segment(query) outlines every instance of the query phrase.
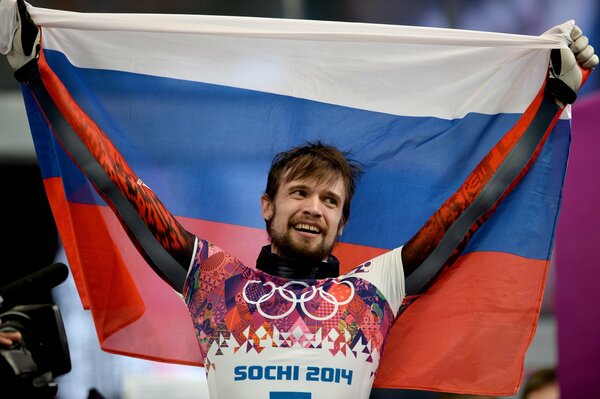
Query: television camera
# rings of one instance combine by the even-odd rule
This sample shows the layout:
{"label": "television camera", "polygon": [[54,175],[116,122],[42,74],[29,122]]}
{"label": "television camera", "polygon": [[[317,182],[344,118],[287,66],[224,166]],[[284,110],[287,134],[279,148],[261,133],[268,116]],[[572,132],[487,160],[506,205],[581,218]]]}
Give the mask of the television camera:
{"label": "television camera", "polygon": [[71,371],[71,365],[66,335],[59,308],[54,304],[19,304],[28,293],[49,290],[64,281],[68,275],[68,267],[61,263],[55,263],[0,288],[0,333],[19,332],[22,338],[11,346],[0,346],[0,396],[10,397],[55,398],[58,388],[53,378]]}

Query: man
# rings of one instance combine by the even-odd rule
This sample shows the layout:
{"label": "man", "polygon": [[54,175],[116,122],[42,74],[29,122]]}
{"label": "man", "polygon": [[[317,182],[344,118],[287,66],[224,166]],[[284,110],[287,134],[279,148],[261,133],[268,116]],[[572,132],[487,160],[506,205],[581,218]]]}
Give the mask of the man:
{"label": "man", "polygon": [[[523,174],[566,103],[572,102],[584,76],[574,60],[576,53],[583,68],[592,68],[599,62],[579,29],[572,29],[573,50],[556,50],[545,91],[537,97],[511,135],[504,138],[481,162],[461,187],[404,246],[366,262],[345,275],[338,277],[338,263],[331,251],[349,218],[350,204],[360,168],[337,149],[318,142],[292,149],[275,157],[261,204],[271,243],[260,253],[256,271],[211,243],[185,230],[141,180],[136,176],[98,126],[71,101],[70,95],[48,65],[38,47],[39,36],[22,2],[18,2],[19,25],[6,53],[17,78],[28,86],[62,144],[116,214],[134,244],[154,270],[175,289],[182,293],[194,323],[208,378],[211,396],[289,398],[332,397],[368,397],[387,335],[405,297],[405,277],[409,294],[418,294],[443,267],[452,263],[473,232]],[[500,166],[490,161],[499,157],[504,160]]]}

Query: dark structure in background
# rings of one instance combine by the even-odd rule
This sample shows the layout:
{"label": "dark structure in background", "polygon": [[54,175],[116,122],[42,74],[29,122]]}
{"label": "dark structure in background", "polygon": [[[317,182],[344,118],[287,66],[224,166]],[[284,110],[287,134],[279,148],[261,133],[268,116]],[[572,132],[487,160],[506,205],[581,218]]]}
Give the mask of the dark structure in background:
{"label": "dark structure in background", "polygon": [[0,272],[0,332],[21,332],[23,339],[11,348],[0,347],[0,377],[2,393],[14,397],[55,398],[57,387],[52,378],[69,372],[71,367],[66,336],[60,313],[51,296],[51,288],[65,280],[69,272],[65,265],[51,265],[58,249],[57,231],[45,193],[38,165],[34,160],[14,159],[3,159],[0,166],[3,189],[0,198],[0,207],[3,211],[3,237],[1,241],[3,262]]}
{"label": "dark structure in background", "polygon": [[[2,250],[2,267],[0,267],[0,287],[48,266],[53,262],[59,246],[57,231],[45,193],[39,168],[35,160],[12,159],[3,159],[0,163],[0,177],[2,188],[0,199],[0,209],[2,209],[2,239],[0,243]],[[53,303],[49,290],[48,292],[31,292],[26,298],[22,298],[21,304]],[[20,134],[29,134],[29,132],[20,132]]]}
{"label": "dark structure in background", "polygon": [[[0,178],[3,186],[0,197],[0,209],[2,209],[2,237],[1,243],[3,264],[0,270],[0,287],[52,264],[59,246],[57,231],[45,193],[39,168],[35,160],[3,159],[0,163]],[[22,304],[47,303],[52,301],[49,292],[43,293],[32,292],[30,298],[24,299]],[[27,131],[19,134],[29,134]]]}

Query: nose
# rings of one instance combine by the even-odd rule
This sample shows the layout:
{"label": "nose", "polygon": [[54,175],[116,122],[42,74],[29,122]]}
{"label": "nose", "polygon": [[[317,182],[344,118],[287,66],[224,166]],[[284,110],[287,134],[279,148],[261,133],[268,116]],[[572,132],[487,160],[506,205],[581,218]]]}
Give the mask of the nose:
{"label": "nose", "polygon": [[320,199],[318,195],[313,195],[306,197],[303,203],[303,213],[310,216],[320,218],[323,214],[321,206],[322,206]]}

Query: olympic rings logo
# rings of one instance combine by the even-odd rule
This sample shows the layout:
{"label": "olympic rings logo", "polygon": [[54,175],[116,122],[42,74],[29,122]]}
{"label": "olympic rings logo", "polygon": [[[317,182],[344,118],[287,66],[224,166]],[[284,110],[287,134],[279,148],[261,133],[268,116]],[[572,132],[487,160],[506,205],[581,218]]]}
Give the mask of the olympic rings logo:
{"label": "olympic rings logo", "polygon": [[[242,291],[243,298],[248,304],[255,305],[257,310],[263,317],[274,320],[282,319],[290,315],[299,303],[305,315],[316,321],[322,321],[330,319],[337,313],[339,306],[347,304],[354,298],[355,288],[351,282],[343,280],[339,282],[334,280],[333,283],[345,285],[350,288],[350,293],[345,300],[340,301],[334,296],[326,291],[321,287],[317,288],[301,281],[291,281],[281,286],[277,286],[272,282],[268,281],[264,283],[258,280],[248,280]],[[262,305],[271,299],[276,293],[282,298],[290,303],[290,307],[283,313],[276,315],[272,315],[265,312]],[[318,293],[321,299],[334,306],[332,310],[327,316],[317,316],[310,313],[306,308],[306,303],[312,301]],[[261,287],[269,287],[269,292],[262,295],[256,300],[250,299],[247,294],[247,289],[255,284]],[[298,297],[295,292],[287,288],[294,285],[298,285],[310,289],[303,293]]]}

